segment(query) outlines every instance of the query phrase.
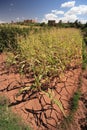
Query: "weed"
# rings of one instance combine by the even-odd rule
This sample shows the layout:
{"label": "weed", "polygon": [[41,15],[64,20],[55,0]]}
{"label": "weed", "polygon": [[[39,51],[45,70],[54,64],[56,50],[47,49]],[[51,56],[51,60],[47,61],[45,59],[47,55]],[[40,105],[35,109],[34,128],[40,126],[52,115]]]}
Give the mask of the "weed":
{"label": "weed", "polygon": [[2,96],[0,96],[0,130],[30,130],[30,128],[24,124],[20,118],[16,115],[11,112],[10,108],[8,108],[9,102],[9,101],[6,97]]}
{"label": "weed", "polygon": [[87,69],[87,45],[86,47],[85,42],[83,42],[82,47],[82,58],[83,56],[82,63],[82,69]]}
{"label": "weed", "polygon": [[74,113],[78,108],[78,102],[81,95],[81,93],[82,92],[78,91],[74,94],[72,101],[71,109],[71,113]]}

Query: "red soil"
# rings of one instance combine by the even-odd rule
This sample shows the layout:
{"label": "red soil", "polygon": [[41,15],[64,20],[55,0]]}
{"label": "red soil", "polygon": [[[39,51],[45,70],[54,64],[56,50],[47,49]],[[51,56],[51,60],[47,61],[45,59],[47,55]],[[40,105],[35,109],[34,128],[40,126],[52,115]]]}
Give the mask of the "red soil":
{"label": "red soil", "polygon": [[[19,74],[14,72],[14,70],[12,67],[8,70],[9,69],[5,68],[5,54],[1,54],[0,57],[0,94],[6,95],[10,100],[10,104],[9,107],[12,107],[13,111],[23,118],[23,120],[33,128],[33,130],[57,130],[57,126],[60,124],[64,117],[63,113],[62,112],[57,105],[52,103],[48,97],[42,92],[39,92],[35,90],[33,91],[29,91],[22,94],[17,98],[15,98],[16,94],[19,92],[20,88],[22,88],[26,86],[30,86],[31,84],[32,79],[29,79],[24,76],[22,76]],[[79,84],[79,76],[80,76],[82,72],[80,67],[72,69],[69,69],[71,70],[65,72],[64,75],[63,74],[59,80],[59,78],[55,78],[51,81],[50,86],[51,89],[54,94],[54,99],[55,99],[59,100],[62,104],[66,115],[67,116],[70,110],[70,100],[78,88]],[[86,108],[83,108],[84,104],[83,100],[86,100],[87,102],[87,74],[83,73],[82,78],[83,81],[81,89],[83,97],[85,96],[85,98],[80,100],[79,104],[79,108],[75,116],[76,119],[74,123],[75,123],[76,127],[75,125],[76,130],[81,130],[81,128],[79,124],[79,121],[84,118],[85,120],[85,115],[87,106],[84,107]],[[71,125],[69,130],[74,130],[73,125]],[[80,112],[81,114],[78,113]],[[84,112],[85,110],[85,114]]]}

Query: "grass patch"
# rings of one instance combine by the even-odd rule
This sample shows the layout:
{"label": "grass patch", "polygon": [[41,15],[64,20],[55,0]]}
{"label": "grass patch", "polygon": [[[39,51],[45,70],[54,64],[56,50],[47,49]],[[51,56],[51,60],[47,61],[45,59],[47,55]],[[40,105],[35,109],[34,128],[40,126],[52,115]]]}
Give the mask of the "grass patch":
{"label": "grass patch", "polygon": [[78,105],[81,94],[81,93],[78,89],[78,91],[74,93],[73,98],[71,100],[71,109],[69,110],[71,110],[67,118],[66,119],[67,124],[69,124],[73,121],[74,115],[78,108]]}
{"label": "grass patch", "polygon": [[82,92],[79,91],[75,92],[71,102],[72,102],[71,105],[71,113],[77,112],[76,111],[78,108],[78,102],[81,95],[81,93]]}
{"label": "grass patch", "polygon": [[87,69],[87,47],[85,43],[86,42],[83,42],[82,47],[82,69],[85,70]]}
{"label": "grass patch", "polygon": [[58,129],[61,130],[65,130],[69,129],[71,124],[73,123],[74,119],[75,112],[76,112],[78,108],[78,104],[81,94],[82,93],[78,90],[79,91],[75,92],[71,101],[71,106],[70,110],[71,110],[68,116],[64,118],[60,125],[59,125]]}
{"label": "grass patch", "polygon": [[3,96],[0,96],[0,130],[32,130],[27,126],[26,126],[18,116],[11,112],[11,111],[8,107],[9,102],[7,98]]}

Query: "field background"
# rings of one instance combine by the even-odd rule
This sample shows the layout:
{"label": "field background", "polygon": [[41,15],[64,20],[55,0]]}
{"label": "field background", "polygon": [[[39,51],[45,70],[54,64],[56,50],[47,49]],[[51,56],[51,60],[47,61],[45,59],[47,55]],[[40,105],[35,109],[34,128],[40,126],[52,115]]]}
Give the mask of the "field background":
{"label": "field background", "polygon": [[[12,107],[14,112],[22,116],[22,117],[32,128],[36,130],[49,129],[55,129],[53,130],[68,128],[68,126],[73,120],[75,114],[79,106],[78,102],[81,96],[81,93],[84,93],[82,89],[82,68],[86,69],[86,50],[82,48],[86,48],[84,43],[83,45],[83,38],[82,33],[80,29],[72,28],[45,27],[34,27],[32,26],[28,27],[16,25],[15,26],[11,25],[0,26],[0,60],[1,70],[0,74],[1,82],[0,92],[7,96],[10,100],[9,107]],[[70,126],[72,130],[78,127],[79,130],[80,126],[75,121],[75,127]],[[80,113],[82,109],[81,106],[79,111]],[[78,115],[76,118],[77,119]]]}

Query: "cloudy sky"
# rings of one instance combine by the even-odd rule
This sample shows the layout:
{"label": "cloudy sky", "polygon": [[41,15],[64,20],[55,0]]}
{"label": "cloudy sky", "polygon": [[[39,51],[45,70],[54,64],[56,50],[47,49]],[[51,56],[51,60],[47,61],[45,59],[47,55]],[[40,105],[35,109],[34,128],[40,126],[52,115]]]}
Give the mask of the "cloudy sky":
{"label": "cloudy sky", "polygon": [[80,21],[83,23],[87,22],[87,0],[0,0],[0,23],[3,22],[9,22],[13,20],[14,21],[21,21],[25,19],[35,19],[39,22],[47,22],[49,20],[56,20],[57,23],[60,19],[61,20],[64,22],[70,21],[72,22],[78,19]]}

